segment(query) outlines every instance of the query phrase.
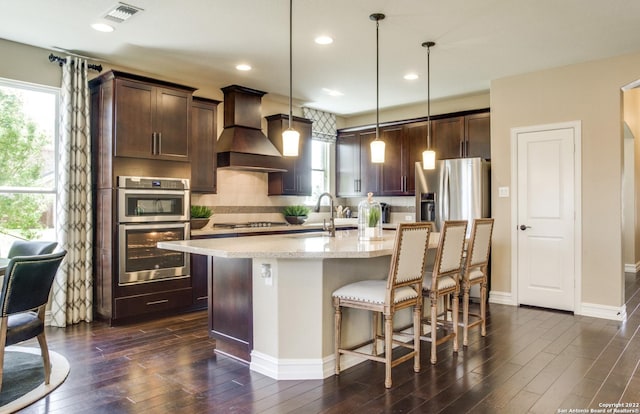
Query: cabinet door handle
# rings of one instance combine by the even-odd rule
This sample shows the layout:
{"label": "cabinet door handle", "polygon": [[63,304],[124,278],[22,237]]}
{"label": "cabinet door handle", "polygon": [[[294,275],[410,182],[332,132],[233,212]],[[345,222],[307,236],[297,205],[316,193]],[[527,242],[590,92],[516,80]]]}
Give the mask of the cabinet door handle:
{"label": "cabinet door handle", "polygon": [[152,144],[151,152],[154,156],[156,152],[156,134],[154,131],[152,134],[152,140],[151,144]]}
{"label": "cabinet door handle", "polygon": [[161,142],[162,144],[162,132],[158,133],[158,136],[157,153],[155,154],[160,155],[162,153]]}
{"label": "cabinet door handle", "polygon": [[161,300],[146,302],[146,305],[155,305],[160,304],[167,303],[170,301],[167,299],[163,300]]}
{"label": "cabinet door handle", "polygon": [[460,156],[463,157],[464,155],[464,140],[462,139],[459,144],[459,146]]}

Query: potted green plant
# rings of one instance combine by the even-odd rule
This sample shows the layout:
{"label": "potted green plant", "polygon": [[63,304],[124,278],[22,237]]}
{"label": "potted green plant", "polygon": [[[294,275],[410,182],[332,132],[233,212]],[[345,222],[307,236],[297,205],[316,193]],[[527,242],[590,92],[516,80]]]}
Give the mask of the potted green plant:
{"label": "potted green plant", "polygon": [[376,209],[377,208],[373,208],[369,210],[368,223],[368,227],[377,227],[379,219],[380,219],[380,210]]}
{"label": "potted green plant", "polygon": [[289,205],[291,206],[286,206],[281,210],[284,216],[286,221],[291,224],[303,224],[307,218],[310,210],[309,208],[303,205]]}
{"label": "potted green plant", "polygon": [[212,212],[209,207],[198,205],[192,205],[190,208],[191,225],[191,229],[194,230],[203,228],[209,221],[210,216],[211,218]]}

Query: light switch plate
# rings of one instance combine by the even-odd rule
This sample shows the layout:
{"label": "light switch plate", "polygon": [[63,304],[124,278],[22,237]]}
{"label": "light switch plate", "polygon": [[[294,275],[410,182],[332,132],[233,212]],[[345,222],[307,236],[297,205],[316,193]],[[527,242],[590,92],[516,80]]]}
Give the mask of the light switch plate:
{"label": "light switch plate", "polygon": [[509,187],[499,187],[498,190],[498,196],[501,197],[509,197]]}

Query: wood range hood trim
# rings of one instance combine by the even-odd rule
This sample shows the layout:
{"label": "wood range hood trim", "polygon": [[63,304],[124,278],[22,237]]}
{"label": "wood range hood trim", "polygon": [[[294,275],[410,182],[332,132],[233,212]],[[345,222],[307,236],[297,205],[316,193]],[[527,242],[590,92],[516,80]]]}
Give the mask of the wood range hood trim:
{"label": "wood range hood trim", "polygon": [[284,160],[281,154],[261,129],[261,99],[265,92],[237,85],[231,85],[220,89],[224,92],[224,128],[217,142],[217,169],[226,169],[259,172],[286,172]]}

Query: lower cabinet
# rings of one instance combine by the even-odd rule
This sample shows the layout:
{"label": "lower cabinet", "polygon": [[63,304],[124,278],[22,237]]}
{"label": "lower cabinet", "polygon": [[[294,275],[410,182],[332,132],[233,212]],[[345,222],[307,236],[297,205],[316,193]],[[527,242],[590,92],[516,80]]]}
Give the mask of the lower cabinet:
{"label": "lower cabinet", "polygon": [[174,290],[124,297],[115,299],[115,319],[121,319],[168,311],[181,308],[190,307],[192,302],[192,288],[183,288]]}

